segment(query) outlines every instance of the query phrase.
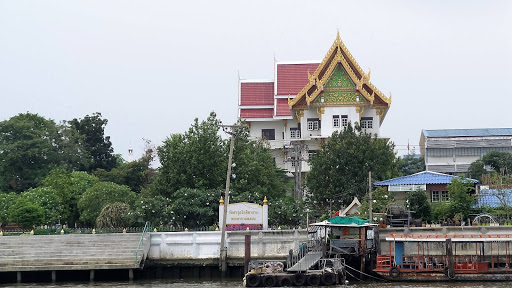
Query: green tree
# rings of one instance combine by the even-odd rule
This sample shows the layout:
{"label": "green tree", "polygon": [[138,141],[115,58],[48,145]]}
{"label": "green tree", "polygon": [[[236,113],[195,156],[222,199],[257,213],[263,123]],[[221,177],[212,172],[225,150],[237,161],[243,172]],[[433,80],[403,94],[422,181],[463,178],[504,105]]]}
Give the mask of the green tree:
{"label": "green tree", "polygon": [[41,207],[36,204],[30,202],[26,199],[20,196],[16,201],[9,209],[9,213],[8,211],[10,222],[12,222],[21,225],[24,229],[28,229],[34,227],[35,225],[39,225],[43,224],[44,215],[44,211]]}
{"label": "green tree", "polygon": [[155,226],[160,225],[164,225],[170,223],[171,217],[168,212],[172,202],[170,199],[159,196],[149,197],[141,195],[134,204],[134,211],[130,212],[134,222],[139,224],[143,224],[147,221],[149,221]]}
{"label": "green tree", "polygon": [[482,160],[484,164],[490,166],[495,171],[501,173],[503,170],[503,173],[508,174],[512,172],[512,154],[510,153],[504,152],[495,151],[485,154],[482,158]]}
{"label": "green tree", "polygon": [[488,173],[486,169],[485,170],[485,165],[483,161],[480,159],[479,159],[470,164],[469,168],[468,169],[468,173],[470,178],[480,181],[482,180],[482,175],[486,174]]}
{"label": "green tree", "polygon": [[397,165],[400,177],[401,176],[411,175],[413,174],[424,171],[426,170],[424,159],[421,157],[417,157],[416,158],[414,154],[409,154],[402,157],[398,157],[397,161]]}
{"label": "green tree", "polygon": [[[385,213],[387,208],[390,204],[394,202],[394,198],[392,193],[388,192],[386,188],[379,187],[372,191],[372,209],[373,213]],[[369,196],[367,193],[362,199],[360,208],[358,209],[359,215],[363,218],[369,218]]]}
{"label": "green tree", "polygon": [[328,199],[341,199],[346,206],[356,197],[362,199],[368,189],[368,175],[371,170],[373,180],[389,179],[397,174],[396,162],[393,143],[367,133],[356,124],[354,128],[350,125],[340,132],[335,131],[318,152],[312,156],[310,160],[311,169],[306,179],[306,185],[310,193],[309,199],[313,208],[320,212],[325,211],[329,204]]}
{"label": "green tree", "polygon": [[101,181],[112,182],[121,185],[126,185],[133,191],[139,193],[144,189],[147,189],[156,176],[156,170],[151,167],[153,161],[156,153],[155,149],[149,140],[146,140],[146,147],[144,155],[140,159],[130,162],[119,163],[117,167],[109,171],[102,169],[97,169],[94,173]]}
{"label": "green tree", "polygon": [[211,226],[212,224],[217,222],[218,217],[219,197],[220,193],[219,190],[204,190],[187,188],[183,188],[175,192],[171,197],[172,201],[167,213],[170,217],[171,224],[187,228],[194,227],[200,227]]}
{"label": "green tree", "polygon": [[87,224],[91,225],[94,224],[101,211],[106,205],[117,202],[121,202],[133,206],[137,195],[126,186],[122,186],[111,182],[100,182],[87,189],[78,203],[78,208],[80,212],[80,220]]}
{"label": "green tree", "polygon": [[452,182],[447,187],[450,199],[449,208],[449,218],[453,217],[458,214],[462,220],[466,219],[469,215],[471,208],[475,202],[475,196],[469,193],[474,189],[473,184],[462,176],[452,178]]}
{"label": "green tree", "polygon": [[6,225],[5,224],[9,223],[9,209],[16,201],[19,196],[15,193],[6,193],[0,192],[0,228],[4,227]]}
{"label": "green tree", "polygon": [[220,121],[216,118],[216,114],[212,112],[206,121],[199,122],[197,118],[193,121],[195,122],[185,134],[173,134],[163,142],[162,146],[158,147],[158,154],[161,165],[155,188],[163,197],[169,197],[182,188],[198,189],[202,191],[213,189],[218,189],[224,186],[225,180],[227,161],[227,151],[225,143],[218,134],[220,126]]}
{"label": "green tree", "polygon": [[60,165],[62,157],[59,149],[60,139],[58,128],[54,121],[46,119],[36,114],[26,113],[12,117],[8,120],[0,122],[0,189],[21,192],[33,187],[37,187],[40,183],[54,167]]}
{"label": "green tree", "polygon": [[417,190],[408,192],[406,198],[406,202],[408,205],[408,211],[413,211],[416,213],[412,216],[417,219],[421,219],[424,221],[431,221],[432,212],[429,200],[428,199],[427,192],[423,190],[419,189]]}
{"label": "green tree", "polygon": [[64,221],[66,219],[61,215],[64,215],[64,211],[68,211],[68,207],[63,204],[61,200],[57,195],[57,191],[52,188],[46,187],[40,187],[31,189],[22,193],[21,192],[21,197],[25,199],[29,202],[37,205],[43,209],[43,215],[41,223],[46,224],[52,225],[58,223],[62,217]]}
{"label": "green tree", "polygon": [[101,113],[97,112],[92,114],[92,116],[87,115],[82,119],[74,119],[68,122],[78,133],[82,138],[83,148],[91,157],[90,162],[85,162],[81,169],[81,170],[89,172],[99,168],[109,171],[116,166],[117,162],[113,154],[113,148],[110,140],[110,136],[105,136],[105,127],[108,123],[108,119],[103,119]]}
{"label": "green tree", "polygon": [[[245,125],[240,125],[236,132],[235,145],[234,144],[233,163],[231,185],[232,194],[230,194],[231,202],[262,202],[265,197],[274,201],[283,198],[286,192],[286,184],[290,181],[286,175],[284,170],[278,169],[265,140],[253,141],[249,139],[248,127]],[[270,208],[269,214],[274,212],[270,212],[275,208]],[[225,166],[224,170],[228,169]]]}
{"label": "green tree", "polygon": [[117,202],[111,203],[104,206],[101,211],[96,221],[96,227],[101,228],[125,228],[131,225],[131,221],[128,212],[130,211],[130,207],[128,204]]}
{"label": "green tree", "polygon": [[302,201],[298,201],[294,200],[292,196],[282,195],[276,199],[269,198],[269,224],[276,226],[292,226],[301,225],[306,226],[306,219],[304,209],[304,204]]}

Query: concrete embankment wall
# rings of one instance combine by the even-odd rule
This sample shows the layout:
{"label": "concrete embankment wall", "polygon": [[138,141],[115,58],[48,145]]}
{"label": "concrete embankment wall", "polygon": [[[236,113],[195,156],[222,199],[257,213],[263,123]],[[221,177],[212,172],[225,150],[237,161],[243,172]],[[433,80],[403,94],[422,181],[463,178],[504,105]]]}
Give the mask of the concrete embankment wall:
{"label": "concrete embankment wall", "polygon": [[[152,232],[150,250],[148,256],[148,265],[174,265],[178,266],[199,265],[218,265],[220,251],[221,231],[213,231],[211,232]],[[226,242],[228,265],[233,266],[238,266],[243,265],[245,249],[245,235],[251,235],[251,259],[268,259],[285,260],[290,249],[297,250],[300,244],[307,241],[307,233],[306,229],[296,230],[234,231],[227,232]]]}
{"label": "concrete embankment wall", "polygon": [[[512,226],[446,226],[442,227],[410,227],[410,234],[414,235],[426,237],[426,235],[438,235],[441,239],[446,237],[453,237],[457,235],[467,237],[471,235],[475,237],[488,237],[488,235],[512,235]],[[411,255],[418,255],[418,247],[419,249],[419,255],[446,255],[445,241],[440,242],[431,242],[427,243],[423,242],[418,246],[418,242],[406,242],[404,246],[404,254]],[[504,255],[507,253],[511,255],[512,244],[505,242],[486,242],[484,245],[485,254],[489,256]],[[384,228],[386,229],[379,229],[380,233],[381,254],[389,254],[390,242],[393,254],[393,241],[386,241],[386,237],[393,234],[397,235],[406,233],[406,228]],[[455,242],[454,248],[457,255],[480,255],[480,251],[482,244]]]}

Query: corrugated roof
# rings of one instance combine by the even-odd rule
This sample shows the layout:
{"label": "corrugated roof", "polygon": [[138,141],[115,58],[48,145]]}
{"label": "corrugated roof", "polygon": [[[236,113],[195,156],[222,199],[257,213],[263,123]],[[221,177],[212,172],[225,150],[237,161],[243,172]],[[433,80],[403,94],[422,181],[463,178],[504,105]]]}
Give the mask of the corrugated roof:
{"label": "corrugated roof", "polygon": [[241,106],[254,105],[274,105],[274,82],[257,82],[253,83],[245,82],[241,84],[240,91],[241,95],[240,99],[241,103],[240,104]]}
{"label": "corrugated roof", "polygon": [[308,73],[313,74],[319,65],[319,63],[312,63],[290,64],[283,64],[277,63],[277,73],[276,77],[277,87],[276,95],[291,95],[296,96],[304,87],[309,81],[308,77]]}
{"label": "corrugated roof", "polygon": [[[504,203],[508,205],[512,204],[512,189],[504,189],[500,191],[495,189],[486,189],[479,192],[477,203],[473,206],[474,208],[478,207],[482,208],[483,207],[490,207],[494,208],[498,207],[503,206]],[[505,201],[499,201],[501,197]]]}
{"label": "corrugated roof", "polygon": [[[382,181],[374,182],[374,186],[405,185],[410,185],[433,184],[450,184],[453,178],[458,177],[451,175],[428,171],[424,171],[410,175],[404,176]],[[473,179],[465,178],[473,183],[478,183],[479,181]]]}
{"label": "corrugated roof", "polygon": [[459,137],[482,136],[512,136],[512,128],[484,128],[480,129],[452,129],[430,130],[423,130],[424,135],[427,137]]}

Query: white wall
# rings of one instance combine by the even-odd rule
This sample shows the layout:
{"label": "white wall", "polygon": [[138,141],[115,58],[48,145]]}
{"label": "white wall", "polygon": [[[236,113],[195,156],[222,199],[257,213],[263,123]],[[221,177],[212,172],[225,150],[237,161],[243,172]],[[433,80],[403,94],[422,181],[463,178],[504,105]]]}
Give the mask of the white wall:
{"label": "white wall", "polygon": [[[219,259],[220,249],[221,231],[213,231],[211,232],[151,232],[151,243],[148,258],[154,260],[173,260],[190,259]],[[274,258],[281,259],[286,258],[290,249],[297,250],[300,244],[307,241],[307,229],[296,230],[238,231],[227,232],[226,243],[228,250],[228,258],[244,258],[245,248],[245,235],[251,234],[251,257],[270,258]]]}

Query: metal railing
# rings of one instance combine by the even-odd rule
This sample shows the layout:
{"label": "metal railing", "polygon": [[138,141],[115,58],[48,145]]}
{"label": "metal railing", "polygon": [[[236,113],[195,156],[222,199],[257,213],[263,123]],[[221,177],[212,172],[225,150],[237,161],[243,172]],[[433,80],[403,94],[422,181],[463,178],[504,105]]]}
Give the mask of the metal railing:
{"label": "metal railing", "polygon": [[[145,252],[146,254],[149,247],[150,241],[148,241],[150,238],[151,224],[149,221],[147,221],[142,232],[142,234],[138,244],[137,248],[134,253],[135,260],[133,264],[137,264],[142,263],[141,265],[143,266],[143,261],[145,258]],[[139,253],[142,252],[142,254],[139,261]]]}

